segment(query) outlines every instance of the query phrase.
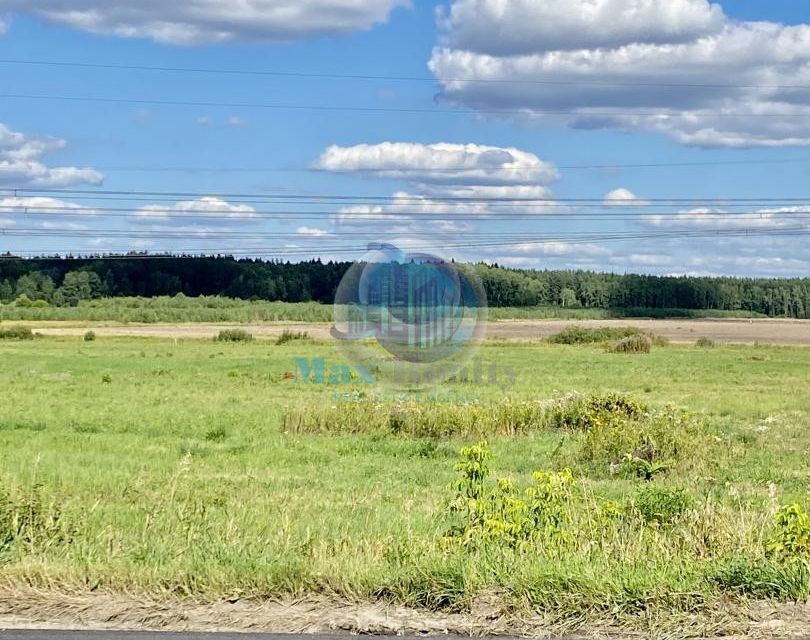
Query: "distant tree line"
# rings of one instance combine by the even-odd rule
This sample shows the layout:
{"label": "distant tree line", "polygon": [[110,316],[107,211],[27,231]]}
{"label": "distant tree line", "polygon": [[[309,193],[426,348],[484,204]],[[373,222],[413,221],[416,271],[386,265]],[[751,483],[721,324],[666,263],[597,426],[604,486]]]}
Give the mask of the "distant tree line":
{"label": "distant tree line", "polygon": [[[46,306],[76,306],[82,301],[103,297],[137,296],[152,297],[182,293],[187,296],[218,295],[250,300],[332,303],[338,284],[351,263],[311,261],[295,263],[226,257],[140,257],[115,258],[51,258],[23,259],[8,257],[0,259],[0,301],[19,305]],[[576,308],[621,309],[632,308],[743,311],[774,316],[810,318],[810,278],[774,279],[675,276],[625,275],[584,271],[544,271],[503,268],[497,265],[474,265],[484,284],[490,307],[558,306]]]}

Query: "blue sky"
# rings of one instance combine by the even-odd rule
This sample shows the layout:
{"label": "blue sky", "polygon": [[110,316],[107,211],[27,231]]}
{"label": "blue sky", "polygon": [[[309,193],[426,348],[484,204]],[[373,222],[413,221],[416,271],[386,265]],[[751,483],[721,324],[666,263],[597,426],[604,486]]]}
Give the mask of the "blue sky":
{"label": "blue sky", "polygon": [[[495,0],[454,0],[440,3],[387,0],[257,0],[251,3],[220,2],[196,12],[149,0],[132,12],[121,0],[0,0],[5,32],[0,38],[0,59],[166,67],[419,77],[425,81],[231,75],[0,63],[0,189],[98,189],[209,194],[209,199],[157,197],[105,202],[30,190],[0,198],[1,249],[21,253],[80,251],[237,249],[265,256],[282,247],[290,256],[357,257],[366,243],[386,237],[426,237],[449,256],[541,268],[589,268],[619,271],[753,275],[808,275],[807,235],[786,233],[804,224],[802,199],[810,196],[810,97],[804,90],[778,91],[775,86],[810,84],[810,7],[792,0],[766,2],[686,0],[597,0],[604,14],[587,19],[583,0],[517,1],[499,15]],[[6,94],[229,103],[261,103],[427,110],[421,113],[263,109],[254,107],[115,104],[10,97]],[[346,201],[295,205],[248,202],[220,194],[344,195]],[[554,201],[519,220],[510,214],[528,205],[485,204],[492,197],[543,197]],[[377,210],[363,209],[357,195],[391,198]],[[582,169],[582,165],[664,164],[669,166]],[[707,198],[715,201],[661,204],[658,198]],[[439,169],[458,162],[471,169],[467,174]],[[284,210],[282,222],[261,218],[266,212]],[[737,207],[723,198],[750,198],[758,201]],[[663,239],[662,231],[702,235]],[[22,220],[21,208],[39,212],[37,219]],[[105,216],[115,206],[134,216]],[[603,237],[616,234],[643,236],[622,241]],[[498,153],[521,168],[499,166]],[[177,207],[178,216],[166,218],[164,209]],[[631,18],[604,20],[625,10]],[[574,198],[594,199],[586,205],[565,201]],[[766,198],[790,198],[773,206]],[[480,82],[454,83],[460,77]]]}

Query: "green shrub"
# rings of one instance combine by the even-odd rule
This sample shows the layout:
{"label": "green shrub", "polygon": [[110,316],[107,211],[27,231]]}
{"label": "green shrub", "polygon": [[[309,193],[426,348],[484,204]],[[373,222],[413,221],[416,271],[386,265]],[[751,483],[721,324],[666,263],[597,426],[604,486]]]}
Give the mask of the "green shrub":
{"label": "green shrub", "polygon": [[309,336],[307,332],[295,332],[285,329],[282,333],[277,339],[275,343],[277,345],[283,345],[293,341],[308,340]]}
{"label": "green shrub", "polygon": [[94,331],[90,330],[91,331],[88,331],[84,334],[83,339],[86,342],[95,341],[96,339],[96,335]]}
{"label": "green shrub", "polygon": [[571,326],[547,338],[550,343],[573,345],[581,344],[614,343],[623,342],[628,339],[635,339],[643,342],[643,338],[648,339],[653,346],[665,346],[670,343],[666,338],[649,333],[639,328],[630,326],[622,327],[604,327],[590,328],[579,326]]}
{"label": "green shrub", "polygon": [[254,336],[243,329],[224,329],[226,330],[221,330],[214,340],[220,342],[250,342],[254,340]]}
{"label": "green shrub", "polygon": [[580,344],[592,344],[616,340],[632,336],[646,334],[643,330],[633,327],[612,327],[590,328],[579,326],[572,326],[564,329],[548,338],[548,342],[556,344],[565,344],[569,345]]}
{"label": "green shrub", "polygon": [[472,446],[462,448],[459,461],[454,467],[461,477],[450,486],[454,494],[448,506],[449,516],[455,521],[444,540],[448,543],[458,542],[463,546],[476,546],[482,543],[498,544],[513,548],[526,546],[538,541],[566,540],[565,526],[569,521],[568,505],[574,480],[570,468],[559,472],[533,472],[534,484],[521,491],[507,478],[499,478],[496,483],[489,482],[488,460],[492,457],[485,441]]}
{"label": "green shrub", "polygon": [[694,504],[692,497],[683,489],[672,489],[652,487],[647,487],[639,492],[635,497],[633,504],[634,511],[647,523],[656,523],[660,525],[671,525],[677,522]]}
{"label": "green shrub", "polygon": [[785,561],[801,559],[806,561],[810,556],[810,517],[799,504],[793,503],[784,506],[779,509],[775,517],[775,531],[768,547],[768,552],[778,560]]}
{"label": "green shrub", "polygon": [[35,336],[30,328],[24,327],[11,327],[6,329],[0,329],[0,340],[33,340]]}
{"label": "green shrub", "polygon": [[34,301],[29,298],[26,294],[22,294],[16,298],[13,302],[13,306],[20,308],[32,308]]}
{"label": "green shrub", "polygon": [[699,423],[688,414],[671,409],[602,422],[590,429],[577,441],[576,456],[578,461],[600,472],[622,472],[627,475],[649,479],[672,468],[687,456],[700,449],[702,435]]}
{"label": "green shrub", "polygon": [[433,439],[423,439],[418,444],[415,451],[415,456],[422,458],[435,458],[439,449],[439,443]]}
{"label": "green shrub", "polygon": [[626,420],[640,417],[647,411],[647,407],[631,398],[615,393],[609,393],[605,395],[595,395],[586,397],[575,395],[569,395],[554,403],[549,413],[549,426],[580,431],[586,431],[617,420]]}
{"label": "green shrub", "polygon": [[715,342],[711,339],[707,337],[701,337],[695,342],[695,346],[701,348],[712,348],[715,346]]}
{"label": "green shrub", "polygon": [[610,353],[624,353],[629,354],[650,353],[652,345],[652,341],[649,336],[640,334],[627,337],[620,340],[611,345],[609,349]]}

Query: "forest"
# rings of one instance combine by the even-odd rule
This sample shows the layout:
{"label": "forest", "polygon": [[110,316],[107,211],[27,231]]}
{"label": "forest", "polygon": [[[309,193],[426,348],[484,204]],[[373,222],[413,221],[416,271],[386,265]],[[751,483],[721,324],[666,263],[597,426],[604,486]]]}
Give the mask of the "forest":
{"label": "forest", "polygon": [[[0,301],[21,306],[76,306],[81,301],[99,298],[129,296],[154,297],[181,294],[188,296],[221,296],[249,300],[332,303],[336,288],[351,263],[314,260],[295,263],[254,259],[237,259],[229,256],[189,257],[131,255],[114,257],[25,259],[9,257],[0,258]],[[810,278],[774,279],[719,277],[663,276],[572,271],[532,270],[505,268],[497,265],[475,264],[491,307],[521,307],[544,306],[597,309],[698,310],[737,311],[774,316],[810,318]]]}

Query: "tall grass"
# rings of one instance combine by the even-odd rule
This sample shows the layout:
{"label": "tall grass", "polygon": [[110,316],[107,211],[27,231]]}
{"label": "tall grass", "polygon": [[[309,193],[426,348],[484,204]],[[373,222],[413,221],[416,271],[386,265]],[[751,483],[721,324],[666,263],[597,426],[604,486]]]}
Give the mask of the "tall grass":
{"label": "tall grass", "polygon": [[332,306],[313,302],[305,303],[293,303],[241,300],[214,296],[190,297],[179,295],[150,298],[132,297],[107,298],[81,302],[75,307],[57,307],[35,308],[0,305],[0,320],[54,321],[59,320],[75,321],[152,323],[165,322],[181,323],[186,322],[228,322],[241,323],[275,321],[326,322],[332,321],[333,313]]}
{"label": "tall grass", "polygon": [[468,437],[482,435],[513,435],[530,432],[544,427],[549,421],[547,410],[541,402],[511,402],[458,405],[446,403],[428,403],[404,402],[392,404],[383,404],[362,400],[330,405],[297,405],[286,410],[283,415],[282,428],[286,431],[297,433],[388,434],[438,438],[447,437]]}
{"label": "tall grass", "polygon": [[569,345],[582,344],[613,343],[610,346],[612,351],[627,353],[649,353],[651,346],[666,346],[669,341],[665,338],[632,326],[622,327],[594,327],[570,326],[549,337],[548,341],[553,344],[565,344]]}
{"label": "tall grass", "polygon": [[635,327],[601,327],[593,328],[578,326],[572,326],[564,329],[548,338],[549,342],[555,344],[591,344],[623,339],[631,336],[646,335],[643,330]]}
{"label": "tall grass", "polygon": [[242,329],[224,329],[219,332],[217,336],[215,336],[214,341],[219,342],[251,342],[254,340],[254,336],[248,332]]}
{"label": "tall grass", "polygon": [[24,327],[10,327],[5,329],[0,329],[0,340],[33,340],[35,336],[30,328]]}
{"label": "tall grass", "polygon": [[609,350],[613,353],[626,353],[631,354],[646,353],[650,353],[652,346],[652,340],[646,335],[639,334],[623,338],[610,345]]}
{"label": "tall grass", "polygon": [[488,314],[490,320],[527,319],[525,320],[540,319],[597,320],[604,319],[645,318],[657,319],[674,318],[766,318],[769,316],[760,313],[745,311],[706,310],[671,308],[654,308],[640,307],[603,309],[597,308],[570,308],[551,306],[537,306],[533,307],[490,307]]}
{"label": "tall grass", "polygon": [[[683,485],[627,485],[619,498],[579,474],[540,471],[530,460],[531,478],[515,479],[499,474],[499,455],[494,455],[474,478],[479,488],[471,493],[463,482],[439,484],[423,509],[431,524],[412,527],[409,502],[387,506],[386,495],[370,486],[339,506],[347,512],[344,518],[307,508],[307,520],[283,519],[277,525],[267,519],[280,505],[301,504],[294,494],[268,501],[267,488],[239,480],[240,500],[229,500],[225,478],[215,485],[199,474],[194,454],[186,453],[168,469],[161,482],[130,482],[126,496],[99,498],[93,503],[66,502],[59,492],[4,484],[0,493],[0,530],[6,582],[78,590],[119,590],[163,596],[179,593],[199,598],[295,597],[320,592],[354,600],[377,600],[447,612],[468,610],[478,596],[495,593],[503,615],[541,613],[551,629],[573,631],[589,625],[607,625],[673,637],[698,634],[702,626],[727,630],[751,612],[733,603],[740,597],[766,597],[785,601],[808,598],[810,586],[803,555],[783,560],[768,554],[769,545],[781,532],[772,512],[701,496]],[[477,457],[455,467],[462,475],[482,462]],[[379,529],[383,517],[394,517],[395,528]],[[443,459],[434,468],[452,469],[453,459]],[[117,517],[117,528],[105,527],[105,518]],[[323,486],[342,486],[338,476]]]}
{"label": "tall grass", "polygon": [[[402,403],[367,403],[342,417],[333,386],[302,384],[286,377],[298,355],[340,361],[333,346],[302,341],[293,350],[254,343],[107,338],[89,344],[57,336],[46,340],[1,342],[0,395],[0,555],[4,586],[85,594],[118,592],[158,598],[189,597],[197,601],[329,597],[335,599],[465,613],[491,602],[498,620],[541,620],[547,630],[584,636],[598,628],[670,637],[741,633],[757,611],[779,609],[779,602],[808,597],[806,512],[782,507],[795,502],[807,509],[810,400],[805,392],[810,349],[727,346],[704,350],[676,345],[641,358],[616,357],[601,350],[544,344],[482,346],[481,358],[515,367],[519,374],[509,388],[481,385],[477,403],[438,406],[391,415]],[[454,469],[458,452],[485,434],[489,444],[486,514],[495,526],[521,523],[522,503],[538,508],[531,525],[551,529],[537,537],[524,523],[514,542],[476,536],[475,545],[443,541],[462,515],[449,509],[461,474]],[[306,404],[319,419],[297,428],[283,426],[285,407],[293,419]],[[442,391],[466,391],[474,386],[454,382]],[[688,413],[664,407],[669,403],[688,408]],[[550,486],[564,489],[557,501]],[[754,351],[769,359],[752,361]]]}
{"label": "tall grass", "polygon": [[[277,321],[328,322],[333,319],[333,306],[314,302],[294,303],[240,300],[219,296],[190,297],[180,294],[173,296],[145,297],[119,297],[80,301],[77,307],[53,307],[45,303],[34,305],[0,304],[0,320],[43,321],[129,322],[146,323],[169,322],[230,322],[239,323]],[[754,317],[746,312],[733,312],[667,309],[591,309],[552,307],[489,308],[489,319],[494,320],[523,319],[567,319],[578,320],[641,317]]]}
{"label": "tall grass", "polygon": [[276,340],[275,345],[280,346],[292,342],[309,340],[309,336],[308,332],[296,332],[285,329],[282,333]]}
{"label": "tall grass", "polygon": [[373,434],[388,434],[435,438],[493,436],[514,436],[551,428],[586,431],[609,424],[615,420],[641,420],[648,415],[644,405],[632,399],[616,394],[585,396],[571,394],[558,398],[530,401],[503,400],[498,402],[455,404],[436,402],[409,402],[381,403],[358,396],[354,401],[331,404],[300,404],[289,407],[283,414],[282,427],[285,431],[300,433]]}

